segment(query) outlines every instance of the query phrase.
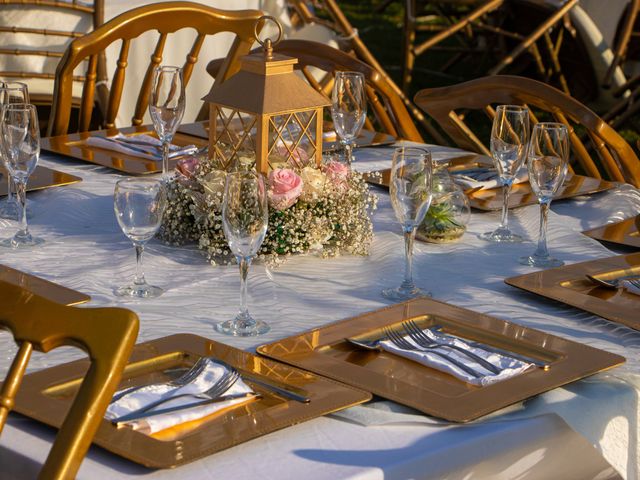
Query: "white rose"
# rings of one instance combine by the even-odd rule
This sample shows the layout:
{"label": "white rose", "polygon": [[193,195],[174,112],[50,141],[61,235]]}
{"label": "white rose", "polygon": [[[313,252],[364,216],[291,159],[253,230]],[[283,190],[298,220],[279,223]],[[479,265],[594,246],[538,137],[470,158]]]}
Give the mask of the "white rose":
{"label": "white rose", "polygon": [[305,201],[311,201],[316,200],[323,194],[327,180],[327,176],[317,168],[307,166],[302,169],[299,176],[302,178],[304,186],[301,198]]}

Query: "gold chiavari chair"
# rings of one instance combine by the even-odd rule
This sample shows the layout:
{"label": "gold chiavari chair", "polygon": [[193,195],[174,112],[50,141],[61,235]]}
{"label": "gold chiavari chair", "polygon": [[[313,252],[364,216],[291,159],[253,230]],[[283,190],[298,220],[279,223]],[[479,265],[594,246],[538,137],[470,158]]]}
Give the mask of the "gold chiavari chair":
{"label": "gold chiavari chair", "polygon": [[[31,102],[44,107],[42,111],[48,113],[52,100],[52,94],[56,67],[67,46],[74,38],[78,38],[93,30],[104,22],[104,0],[70,0],[66,1],[52,0],[0,0],[0,78],[19,80],[28,84]],[[101,103],[107,96],[105,58],[102,54],[98,59],[97,73],[98,93],[97,98],[98,106],[102,109]],[[72,101],[75,108],[80,104],[82,76],[77,74],[74,78],[74,93]],[[41,125],[46,127],[46,115]]]}
{"label": "gold chiavari chair", "polygon": [[[419,142],[423,141],[406,108],[403,101],[389,84],[386,77],[369,65],[342,51],[321,43],[303,40],[284,40],[274,46],[274,52],[299,59],[295,69],[300,70],[311,85],[325,95],[330,96],[335,72],[348,70],[361,72],[365,78],[368,102],[368,113],[371,113],[364,126],[373,131],[385,132],[398,138]],[[214,78],[218,73],[223,59],[218,59],[209,63],[207,70]],[[325,75],[319,75],[310,69],[318,69]],[[319,81],[318,76],[323,77]]]}
{"label": "gold chiavari chair", "polygon": [[238,58],[248,52],[255,39],[255,23],[263,14],[258,10],[226,11],[191,2],[166,2],[140,7],[124,13],[106,23],[91,33],[70,43],[57,68],[52,110],[49,124],[48,135],[60,135],[68,132],[72,80],[74,71],[83,60],[88,59],[88,64],[78,122],[78,131],[88,131],[93,105],[98,56],[112,43],[122,41],[116,69],[111,82],[106,108],[104,128],[114,128],[123,90],[130,46],[135,38],[148,31],[158,31],[158,40],[142,82],[132,121],[132,125],[140,125],[147,108],[154,68],[161,63],[163,54],[169,35],[181,29],[192,28],[198,33],[190,51],[185,53],[184,80],[186,86],[198,59],[205,37],[222,32],[235,33],[235,38],[217,81],[223,81],[238,68]]}
{"label": "gold chiavari chair", "polygon": [[9,330],[20,347],[0,390],[0,433],[12,408],[33,349],[45,353],[61,346],[73,346],[81,348],[88,353],[91,363],[40,473],[40,478],[53,479],[65,479],[74,478],[116,388],[137,337],[139,322],[135,313],[121,308],[76,308],[57,304],[15,285],[0,280],[0,328]]}
{"label": "gold chiavari chair", "polygon": [[498,75],[478,79],[448,87],[421,90],[414,98],[416,104],[435,120],[445,132],[459,147],[490,155],[489,150],[470,126],[467,120],[473,111],[484,111],[491,119],[495,113],[492,105],[501,104],[520,104],[529,106],[533,123],[537,122],[539,118],[550,119],[566,124],[569,130],[572,149],[572,166],[582,173],[597,178],[604,178],[640,186],[640,161],[628,143],[602,119],[580,102],[558,90],[541,82],[523,77]]}

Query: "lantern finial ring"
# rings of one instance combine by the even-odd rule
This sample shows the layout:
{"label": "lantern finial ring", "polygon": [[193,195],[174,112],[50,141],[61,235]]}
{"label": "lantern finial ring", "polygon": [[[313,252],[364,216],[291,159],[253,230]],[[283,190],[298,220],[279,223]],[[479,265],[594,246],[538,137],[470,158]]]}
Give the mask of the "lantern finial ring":
{"label": "lantern finial ring", "polygon": [[[278,44],[282,40],[283,34],[283,30],[282,26],[278,20],[274,17],[270,15],[264,15],[257,20],[254,26],[254,34],[257,41],[265,50],[265,55],[267,59],[271,59],[273,46]],[[263,26],[268,20],[272,21],[276,25],[278,29],[278,35],[276,39],[272,41],[269,37],[263,41],[259,37],[258,27],[262,22]]]}

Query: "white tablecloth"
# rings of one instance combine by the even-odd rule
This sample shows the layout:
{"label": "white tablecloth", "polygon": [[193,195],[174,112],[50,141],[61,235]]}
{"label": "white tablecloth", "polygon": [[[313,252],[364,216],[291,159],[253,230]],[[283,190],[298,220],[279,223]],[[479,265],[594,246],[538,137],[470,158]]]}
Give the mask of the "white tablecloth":
{"label": "white tablecloth", "polygon": [[[590,455],[571,456],[566,424],[583,436],[626,478],[638,479],[638,394],[640,366],[640,332],[504,285],[503,278],[532,271],[515,260],[535,248],[531,241],[518,245],[490,245],[478,239],[477,235],[496,226],[499,213],[474,213],[466,236],[459,243],[440,245],[417,243],[414,258],[415,277],[419,286],[432,291],[435,298],[618,353],[628,358],[624,366],[539,396],[507,413],[464,426],[446,426],[414,412],[386,412],[364,406],[301,424],[233,448],[172,471],[148,471],[98,449],[91,450],[80,471],[79,478],[244,478],[582,478]],[[46,238],[47,243],[33,251],[0,251],[0,262],[38,275],[92,295],[91,305],[121,305],[138,312],[141,321],[140,342],[179,332],[191,332],[247,349],[320,325],[383,306],[380,289],[400,282],[403,268],[402,236],[386,194],[381,193],[375,217],[376,235],[370,257],[347,256],[325,260],[309,256],[294,257],[275,271],[256,264],[250,272],[250,308],[273,328],[261,338],[228,338],[213,331],[213,323],[234,315],[240,294],[237,267],[210,267],[194,248],[173,248],[154,241],[147,248],[145,267],[148,280],[167,289],[159,299],[127,302],[113,297],[113,288],[131,280],[134,270],[134,249],[118,228],[112,210],[113,183],[121,176],[101,167],[59,160],[45,154],[43,163],[84,177],[83,183],[32,194],[32,232]],[[614,191],[555,204],[549,218],[549,239],[552,252],[569,263],[610,256],[611,252],[579,231],[640,212],[640,192],[626,185]],[[0,440],[0,478],[18,478],[43,459],[52,433],[29,420],[12,417]],[[537,238],[538,210],[533,206],[511,211],[511,226],[529,239]],[[389,166],[390,148],[358,150],[358,168]],[[81,356],[69,348],[46,356],[35,355],[31,369]],[[16,222],[0,222],[0,236],[12,235]],[[9,349],[9,336],[1,334],[0,351]],[[439,158],[444,148],[435,148]]]}

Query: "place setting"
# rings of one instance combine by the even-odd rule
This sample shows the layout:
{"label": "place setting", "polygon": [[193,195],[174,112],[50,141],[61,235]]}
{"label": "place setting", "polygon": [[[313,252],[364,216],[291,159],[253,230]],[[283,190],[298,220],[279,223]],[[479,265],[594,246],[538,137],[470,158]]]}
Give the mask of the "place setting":
{"label": "place setting", "polygon": [[611,243],[625,247],[634,248],[640,248],[640,215],[637,216],[584,231],[581,233],[597,240]]}

